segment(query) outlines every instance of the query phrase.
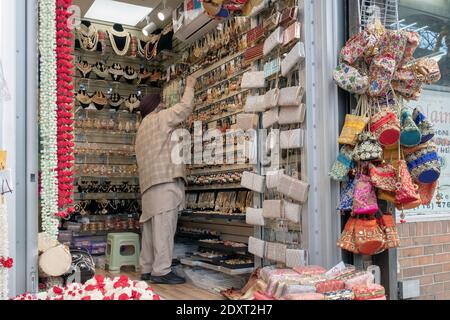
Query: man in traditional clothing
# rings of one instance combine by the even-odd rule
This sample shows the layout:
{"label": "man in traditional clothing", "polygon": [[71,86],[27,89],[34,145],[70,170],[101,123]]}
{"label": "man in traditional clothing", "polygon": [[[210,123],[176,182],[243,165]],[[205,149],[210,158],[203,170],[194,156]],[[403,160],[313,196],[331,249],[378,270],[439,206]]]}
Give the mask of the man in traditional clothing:
{"label": "man in traditional clothing", "polygon": [[151,94],[144,97],[140,107],[143,120],[138,131],[136,139],[136,152],[142,198],[142,215],[140,221],[143,225],[142,232],[142,245],[140,261],[142,280],[160,284],[181,284],[186,281],[172,271],[172,264],[174,245],[174,238],[177,227],[178,213],[184,208],[185,200],[185,186],[186,172],[184,164],[178,164],[172,160],[172,152],[177,141],[172,141],[172,133],[192,114],[194,106],[194,90],[196,79],[189,76],[186,81],[186,89],[180,103],[168,109],[162,109],[160,94]]}

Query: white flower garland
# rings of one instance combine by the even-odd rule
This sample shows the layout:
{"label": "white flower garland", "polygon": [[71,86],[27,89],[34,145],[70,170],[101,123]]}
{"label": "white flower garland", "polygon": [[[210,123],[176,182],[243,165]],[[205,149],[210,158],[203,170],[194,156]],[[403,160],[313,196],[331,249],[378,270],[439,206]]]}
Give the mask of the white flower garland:
{"label": "white flower garland", "polygon": [[[8,223],[6,206],[3,202],[3,196],[1,196],[0,203],[0,257],[6,258],[9,257],[9,250],[8,229]],[[8,299],[8,268],[3,268],[0,263],[0,300],[4,300]]]}
{"label": "white flower garland", "polygon": [[42,229],[48,238],[56,240],[58,235],[58,229],[59,221],[56,217],[58,210],[58,204],[57,157],[57,74],[56,45],[56,0],[39,0],[39,13],[40,19],[39,36],[40,64],[40,125],[41,147],[41,201]]}

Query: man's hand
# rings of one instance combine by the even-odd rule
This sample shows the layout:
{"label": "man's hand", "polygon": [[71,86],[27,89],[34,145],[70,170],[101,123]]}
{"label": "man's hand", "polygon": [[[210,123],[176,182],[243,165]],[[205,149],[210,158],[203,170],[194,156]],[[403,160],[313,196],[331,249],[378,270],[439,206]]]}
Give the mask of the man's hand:
{"label": "man's hand", "polygon": [[197,84],[197,79],[191,76],[188,76],[186,80],[186,87],[189,88],[195,88],[196,82]]}

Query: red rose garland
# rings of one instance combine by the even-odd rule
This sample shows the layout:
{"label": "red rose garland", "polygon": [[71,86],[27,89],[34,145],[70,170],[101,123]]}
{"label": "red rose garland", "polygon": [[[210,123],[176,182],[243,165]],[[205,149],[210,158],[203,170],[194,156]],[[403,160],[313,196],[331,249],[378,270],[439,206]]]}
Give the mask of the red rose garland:
{"label": "red rose garland", "polygon": [[57,104],[58,108],[57,113],[57,128],[58,185],[58,205],[59,211],[57,215],[62,218],[66,218],[74,212],[72,195],[74,190],[73,166],[74,158],[74,139],[73,130],[74,116],[73,112],[74,94],[73,78],[74,70],[72,50],[73,44],[72,45],[73,34],[69,27],[68,20],[72,14],[67,10],[72,4],[72,0],[56,0],[57,34]]}
{"label": "red rose garland", "polygon": [[0,267],[2,267],[6,269],[11,269],[13,266],[13,260],[12,258],[8,258],[0,257]]}

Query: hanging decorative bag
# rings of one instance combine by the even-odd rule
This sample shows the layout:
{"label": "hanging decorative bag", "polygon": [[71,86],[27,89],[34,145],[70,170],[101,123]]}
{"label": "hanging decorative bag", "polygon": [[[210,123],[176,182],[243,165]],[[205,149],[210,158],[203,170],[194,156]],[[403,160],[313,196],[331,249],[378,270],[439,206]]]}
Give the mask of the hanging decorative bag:
{"label": "hanging decorative bag", "polygon": [[279,108],[273,108],[263,113],[263,115],[262,124],[264,129],[270,128],[271,127],[278,123],[279,115]]}
{"label": "hanging decorative bag", "polygon": [[270,32],[278,26],[280,22],[281,14],[279,11],[274,11],[268,18],[264,19],[263,25],[265,30]]}
{"label": "hanging decorative bag", "polygon": [[365,106],[362,106],[363,102],[366,98],[364,95],[359,98],[358,104],[356,108],[352,114],[347,114],[345,120],[344,126],[341,132],[339,139],[339,144],[345,144],[354,146],[357,143],[358,135],[363,132],[369,121],[369,119],[366,115]]}
{"label": "hanging decorative bag", "polygon": [[263,95],[259,95],[261,96],[247,96],[246,102],[244,107],[244,111],[248,113],[258,113],[266,111],[264,101],[265,96]]}
{"label": "hanging decorative bag", "polygon": [[422,139],[422,135],[420,130],[414,121],[411,113],[409,109],[403,108],[401,112],[401,132],[400,141],[402,145],[407,147],[411,147],[419,145]]}
{"label": "hanging decorative bag", "polygon": [[269,189],[275,189],[278,187],[281,175],[285,174],[284,173],[284,169],[281,170],[273,171],[266,172],[266,187]]}
{"label": "hanging decorative bag", "polygon": [[283,43],[283,36],[284,28],[282,27],[278,27],[278,28],[274,30],[272,34],[265,40],[264,45],[263,52],[264,56],[266,56],[272,52],[272,51]]}
{"label": "hanging decorative bag", "polygon": [[280,134],[280,146],[282,150],[294,149],[298,149],[303,148],[304,142],[304,131],[301,129],[293,129],[295,130],[282,131]]}
{"label": "hanging decorative bag", "polygon": [[337,246],[342,249],[348,251],[352,253],[357,254],[359,253],[357,248],[356,245],[356,240],[355,227],[357,219],[353,217],[350,217],[345,226],[340,238],[337,243]]}
{"label": "hanging decorative bag", "polygon": [[241,129],[245,131],[254,129],[253,130],[258,128],[259,117],[257,114],[253,114],[241,113],[236,116],[236,125],[238,129]]}
{"label": "hanging decorative bag", "polygon": [[354,195],[353,202],[353,213],[357,215],[361,215],[365,214],[370,215],[375,213],[379,211],[375,190],[373,186],[370,181],[370,177],[364,174],[359,174],[356,179]]}
{"label": "hanging decorative bag", "polygon": [[395,204],[396,202],[396,192],[390,192],[382,190],[378,190],[377,195],[377,196],[379,200],[383,200],[390,203]]}
{"label": "hanging decorative bag", "polygon": [[265,86],[265,82],[264,71],[260,71],[254,72],[249,71],[244,74],[242,80],[241,84],[241,88],[242,90],[249,89],[257,89],[264,88]]}
{"label": "hanging decorative bag", "polygon": [[269,260],[284,263],[286,262],[286,256],[287,246],[288,245],[279,243],[267,242],[266,245],[266,249],[265,256],[263,256]]}
{"label": "hanging decorative bag", "polygon": [[435,132],[434,128],[432,124],[418,108],[415,108],[413,112],[413,119],[415,123],[418,127],[421,132],[422,135],[421,144],[425,143],[431,140],[435,136]]}
{"label": "hanging decorative bag", "polygon": [[280,72],[281,64],[281,60],[280,58],[276,58],[268,62],[264,65],[264,72],[265,78],[268,78],[272,76],[278,74],[276,73]]}
{"label": "hanging decorative bag", "polygon": [[368,94],[372,97],[378,97],[386,94],[390,88],[389,86],[393,77],[396,67],[395,59],[390,55],[386,54],[385,56],[378,56],[373,59],[369,71],[370,76]]}
{"label": "hanging decorative bag", "polygon": [[352,211],[353,209],[353,200],[355,189],[356,181],[357,180],[353,179],[345,183],[341,191],[340,203],[338,207],[339,212],[340,211]]}
{"label": "hanging decorative bag", "polygon": [[281,73],[283,77],[286,77],[295,67],[298,64],[305,58],[305,47],[303,42],[298,42],[294,47],[281,62]]}
{"label": "hanging decorative bag", "polygon": [[263,25],[261,24],[257,26],[248,31],[246,35],[247,37],[247,46],[250,47],[254,46],[257,43],[264,37],[265,30]]}
{"label": "hanging decorative bag", "polygon": [[398,173],[399,181],[397,185],[396,198],[396,203],[399,205],[405,205],[420,200],[420,197],[418,193],[418,185],[414,184],[410,174],[408,170],[406,162],[403,159],[398,161],[399,166]]}
{"label": "hanging decorative bag", "polygon": [[248,189],[259,193],[263,193],[265,189],[265,178],[262,176],[247,171],[243,173],[241,182],[241,186]]}
{"label": "hanging decorative bag", "polygon": [[292,42],[297,41],[299,41],[301,37],[301,23],[299,22],[295,22],[285,29],[283,36],[283,46],[289,46]]}
{"label": "hanging decorative bag", "polygon": [[266,244],[265,241],[262,240],[257,238],[251,237],[249,237],[248,248],[249,253],[250,253],[258,257],[262,258],[264,257]]}
{"label": "hanging decorative bag", "polygon": [[280,22],[281,25],[287,25],[289,24],[297,21],[298,13],[298,7],[296,6],[292,7],[285,8],[281,13]]}
{"label": "hanging decorative bag", "polygon": [[371,117],[370,124],[370,131],[375,134],[380,144],[384,146],[392,145],[398,142],[400,138],[400,122],[395,112],[391,108],[387,107],[378,112]]}
{"label": "hanging decorative bag", "polygon": [[282,218],[286,219],[294,223],[300,223],[301,221],[301,214],[302,206],[298,204],[283,200],[282,205]]}
{"label": "hanging decorative bag", "polygon": [[336,181],[347,181],[350,170],[354,167],[354,163],[352,159],[353,155],[353,147],[346,145],[341,148],[340,153],[337,158],[329,174],[332,179]]}
{"label": "hanging decorative bag", "polygon": [[390,192],[395,192],[397,188],[397,172],[392,164],[384,164],[377,166],[370,164],[369,171],[370,178],[372,185],[378,189],[384,190]]}
{"label": "hanging decorative bag", "polygon": [[246,211],[246,224],[250,225],[259,226],[264,226],[265,224],[263,213],[263,210],[261,209],[247,208]]}
{"label": "hanging decorative bag", "polygon": [[262,214],[264,218],[273,219],[277,219],[282,217],[282,201],[280,200],[265,200],[263,204],[263,210]]}
{"label": "hanging decorative bag", "polygon": [[419,188],[418,189],[422,205],[430,205],[433,199],[437,189],[438,183],[437,181],[429,184],[418,183]]}
{"label": "hanging decorative bag", "polygon": [[400,239],[395,221],[395,219],[393,215],[389,214],[383,214],[381,220],[381,227],[384,233],[385,237],[385,249],[391,249],[400,247]]}
{"label": "hanging decorative bag", "polygon": [[376,219],[372,218],[367,219],[356,219],[355,228],[355,244],[359,254],[366,255],[373,255],[380,252],[384,247],[385,243],[383,231],[381,229]]}
{"label": "hanging decorative bag", "polygon": [[279,117],[279,124],[282,125],[299,124],[304,122],[306,114],[306,105],[302,103],[301,105],[295,106],[282,107],[280,108]]}
{"label": "hanging decorative bag", "polygon": [[266,110],[277,107],[280,95],[280,90],[277,88],[267,91],[264,97],[264,105]]}
{"label": "hanging decorative bag", "polygon": [[438,62],[434,59],[430,58],[422,58],[417,60],[414,66],[418,80],[424,83],[428,84],[432,84],[439,81],[441,78],[441,74]]}
{"label": "hanging decorative bag", "polygon": [[254,46],[247,49],[244,55],[244,59],[246,63],[251,63],[262,58],[263,56],[263,44],[258,44]]}
{"label": "hanging decorative bag", "polygon": [[304,94],[304,90],[303,87],[299,86],[294,86],[292,87],[287,87],[280,90],[280,95],[278,103],[280,104],[278,105],[282,107],[289,106],[299,106],[302,102]]}
{"label": "hanging decorative bag", "polygon": [[354,150],[353,155],[353,159],[356,161],[381,161],[383,157],[383,150],[374,134],[369,132],[362,132],[358,137],[358,142]]}
{"label": "hanging decorative bag", "polygon": [[436,148],[432,145],[425,145],[427,146],[415,152],[409,153],[405,149],[405,159],[408,165],[408,169],[415,181],[423,183],[432,183],[438,180],[440,176],[441,172],[441,166],[438,154],[437,155]]}
{"label": "hanging decorative bag", "polygon": [[280,182],[277,191],[286,196],[301,203],[305,203],[307,201],[309,192],[309,184],[305,182],[289,176],[287,175],[282,175],[280,178]]}
{"label": "hanging decorative bag", "polygon": [[413,58],[414,54],[420,43],[420,36],[417,32],[413,31],[410,31],[402,30],[405,34],[407,38],[407,41],[405,49],[403,58],[399,65],[400,66],[402,66],[410,62]]}
{"label": "hanging decorative bag", "polygon": [[361,95],[366,93],[369,87],[369,77],[365,75],[361,74],[359,70],[345,63],[341,63],[334,71],[334,79],[337,85],[344,90],[348,91],[348,92]]}

